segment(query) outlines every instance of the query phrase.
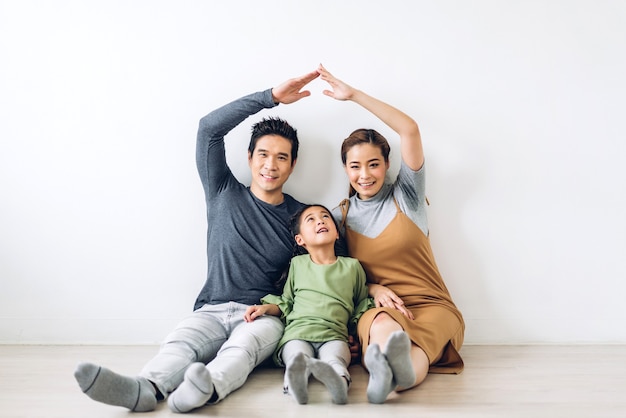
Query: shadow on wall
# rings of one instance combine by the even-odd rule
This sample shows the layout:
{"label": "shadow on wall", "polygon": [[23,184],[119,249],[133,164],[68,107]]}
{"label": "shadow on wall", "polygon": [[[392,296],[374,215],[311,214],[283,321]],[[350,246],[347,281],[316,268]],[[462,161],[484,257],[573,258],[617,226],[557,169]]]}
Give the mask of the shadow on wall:
{"label": "shadow on wall", "polygon": [[481,152],[479,147],[480,141],[473,142],[464,131],[463,135],[452,135],[448,138],[440,138],[425,143],[436,143],[437,147],[426,150],[426,194],[430,203],[428,211],[431,244],[439,269],[455,303],[463,314],[466,326],[465,343],[474,343],[501,342],[503,337],[493,325],[492,319],[497,318],[501,326],[502,315],[498,312],[489,290],[484,271],[483,261],[488,259],[487,255],[482,254],[482,249],[473,244],[478,241],[469,234],[481,234],[480,230],[467,226],[472,222],[467,215],[473,210],[470,203],[481,188],[488,172],[488,154]]}

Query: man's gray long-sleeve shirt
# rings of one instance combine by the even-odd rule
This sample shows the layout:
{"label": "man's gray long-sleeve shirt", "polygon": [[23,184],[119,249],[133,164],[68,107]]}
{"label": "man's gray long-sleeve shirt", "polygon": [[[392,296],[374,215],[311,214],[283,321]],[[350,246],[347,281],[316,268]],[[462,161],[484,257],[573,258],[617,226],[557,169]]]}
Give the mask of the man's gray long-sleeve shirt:
{"label": "man's gray long-sleeve shirt", "polygon": [[207,208],[207,254],[208,264],[207,279],[195,302],[194,310],[206,304],[217,304],[232,301],[249,305],[259,303],[262,296],[277,292],[275,284],[291,258],[294,244],[288,225],[289,218],[303,205],[288,194],[280,205],[271,205],[256,198],[251,191],[234,177],[226,162],[224,136],[248,117],[263,109],[275,106],[270,89],[245,96],[211,112],[200,120],[197,142],[196,157],[198,171],[204,188]]}

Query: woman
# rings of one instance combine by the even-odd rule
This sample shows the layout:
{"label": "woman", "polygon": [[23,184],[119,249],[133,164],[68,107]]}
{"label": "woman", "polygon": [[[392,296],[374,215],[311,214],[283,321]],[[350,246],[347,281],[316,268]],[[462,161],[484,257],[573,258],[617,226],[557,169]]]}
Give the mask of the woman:
{"label": "woman", "polygon": [[439,373],[460,373],[464,366],[459,353],[464,337],[464,322],[461,314],[454,304],[438,270],[429,242],[424,189],[424,158],[419,128],[414,120],[399,110],[337,79],[321,65],[318,69],[323,81],[328,82],[332,90],[324,90],[324,94],[335,99],[357,103],[377,117],[400,136],[402,163],[395,183],[384,183],[389,166],[389,145],[385,138],[373,129],[357,129],[343,142],[341,152],[343,164],[350,181],[350,198],[343,201],[332,213],[344,229],[350,256],[358,259],[366,271],[370,296],[375,300],[376,308],[368,311],[359,320],[358,333],[363,351],[364,364],[370,374],[367,392],[368,400],[373,403],[383,403],[391,392],[405,390],[419,385],[426,377],[429,371]]}

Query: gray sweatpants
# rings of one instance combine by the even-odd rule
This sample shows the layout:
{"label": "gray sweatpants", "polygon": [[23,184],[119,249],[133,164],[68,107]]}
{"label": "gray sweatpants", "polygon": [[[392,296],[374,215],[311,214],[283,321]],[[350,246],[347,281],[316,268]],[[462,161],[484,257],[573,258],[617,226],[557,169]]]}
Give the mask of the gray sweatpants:
{"label": "gray sweatpants", "polygon": [[[349,383],[351,381],[348,369],[351,359],[351,353],[348,345],[345,341],[336,340],[325,342],[312,342],[300,340],[290,340],[282,346],[281,359],[285,366],[289,367],[292,362],[294,357],[299,353],[303,353],[309,357],[316,358],[327,363],[341,376],[345,377]],[[307,367],[307,377],[311,373]],[[287,387],[287,382],[285,377],[284,387]]]}

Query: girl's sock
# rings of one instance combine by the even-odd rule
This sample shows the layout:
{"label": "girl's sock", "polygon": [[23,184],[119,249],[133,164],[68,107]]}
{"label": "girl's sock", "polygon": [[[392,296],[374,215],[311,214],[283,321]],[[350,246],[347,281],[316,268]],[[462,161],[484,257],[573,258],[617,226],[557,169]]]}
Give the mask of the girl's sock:
{"label": "girl's sock", "polygon": [[287,365],[285,374],[288,391],[296,400],[300,404],[306,404],[308,401],[308,378],[307,363],[305,355],[302,353],[298,353],[293,359],[292,364]]}
{"label": "girl's sock", "polygon": [[327,363],[318,359],[314,359],[310,358],[308,362],[311,371],[314,377],[325,385],[331,394],[333,403],[338,404],[346,404],[348,397],[348,379],[340,375]]}

